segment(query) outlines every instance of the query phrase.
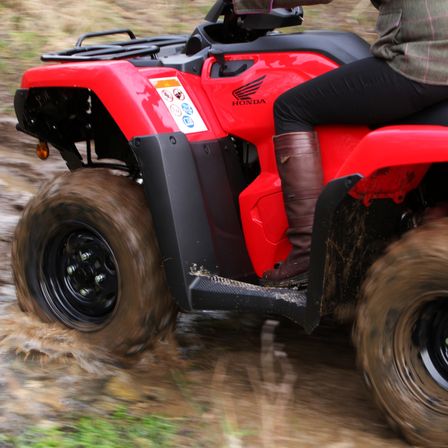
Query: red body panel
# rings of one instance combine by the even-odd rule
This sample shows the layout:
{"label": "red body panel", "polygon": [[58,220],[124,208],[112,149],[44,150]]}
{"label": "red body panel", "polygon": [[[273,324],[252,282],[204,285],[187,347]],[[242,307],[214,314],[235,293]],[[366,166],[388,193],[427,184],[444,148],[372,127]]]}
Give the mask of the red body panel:
{"label": "red body panel", "polygon": [[448,128],[441,126],[415,125],[402,125],[382,128],[369,133],[359,144],[342,165],[336,175],[338,178],[355,172],[367,177],[382,167],[392,167],[401,165],[405,162],[410,165],[441,162],[446,161],[448,156]]}
{"label": "red body panel", "polygon": [[[280,180],[276,168],[272,137],[274,132],[273,105],[276,98],[288,89],[337,67],[336,63],[321,55],[304,52],[300,53],[253,54],[226,56],[228,60],[253,60],[253,65],[237,77],[213,78],[209,75],[216,59],[210,58],[205,62],[201,76],[182,73],[170,68],[137,68],[127,61],[77,63],[45,66],[27,71],[22,82],[23,88],[44,87],[83,87],[94,91],[120,127],[127,139],[137,136],[179,131],[173,117],[149,79],[177,77],[188,93],[207,127],[207,131],[188,134],[189,141],[209,140],[233,135],[252,143],[257,147],[261,168],[260,176],[240,195],[241,217],[248,251],[256,273],[260,275],[278,261],[286,257],[290,247],[285,235],[287,223],[283,205]],[[350,194],[367,205],[375,198],[390,198],[400,203],[407,193],[418,185],[431,163],[448,161],[448,129],[435,126],[398,126],[371,131],[366,127],[327,126],[318,128],[325,183],[342,176],[358,173],[365,177]],[[247,102],[239,100],[234,91],[254,81],[261,80],[260,86]]]}
{"label": "red body panel", "polygon": [[[277,173],[272,143],[272,137],[274,133],[273,108],[274,103],[278,96],[293,87],[337,67],[335,63],[323,56],[310,53],[292,53],[274,54],[267,53],[259,55],[253,54],[229,56],[225,60],[242,60],[253,61],[254,65],[239,76],[228,78],[211,78],[210,74],[214,59],[207,60],[204,66],[202,78],[203,86],[215,109],[216,114],[223,128],[227,133],[241,138],[254,144],[258,149],[260,163],[262,172]],[[234,95],[235,90],[251,82],[264,76],[261,86],[252,97],[253,104],[241,104]]]}
{"label": "red body panel", "polygon": [[22,81],[22,88],[51,87],[69,87],[88,88],[95,93],[117,123],[128,140],[140,136],[178,131],[177,126],[158,93],[149,81],[149,78],[178,77],[197,107],[210,131],[201,133],[197,136],[191,134],[189,139],[211,139],[225,136],[219,124],[214,118],[214,114],[206,96],[201,90],[200,77],[181,73],[173,69],[165,68],[138,69],[127,61],[116,61],[106,62],[102,61],[50,65],[32,69],[26,72]]}

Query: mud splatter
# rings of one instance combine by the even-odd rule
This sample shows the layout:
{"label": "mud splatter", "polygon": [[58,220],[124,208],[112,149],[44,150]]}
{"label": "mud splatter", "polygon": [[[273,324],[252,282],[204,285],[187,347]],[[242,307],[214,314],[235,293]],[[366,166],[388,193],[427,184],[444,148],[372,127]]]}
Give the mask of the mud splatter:
{"label": "mud splatter", "polygon": [[23,356],[25,360],[30,357],[37,358],[43,363],[51,363],[56,361],[64,363],[74,361],[88,373],[103,375],[114,370],[110,367],[114,360],[107,353],[95,348],[78,338],[76,331],[65,329],[56,324],[46,324],[21,312],[15,302],[1,307],[0,326],[0,354],[14,353]]}

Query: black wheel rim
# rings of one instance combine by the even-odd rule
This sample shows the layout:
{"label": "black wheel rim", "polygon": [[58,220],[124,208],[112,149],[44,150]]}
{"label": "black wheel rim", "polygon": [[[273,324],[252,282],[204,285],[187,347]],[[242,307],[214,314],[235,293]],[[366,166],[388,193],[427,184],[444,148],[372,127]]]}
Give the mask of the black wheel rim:
{"label": "black wheel rim", "polygon": [[50,310],[56,318],[67,326],[84,331],[94,331],[103,327],[111,318],[116,308],[118,301],[119,274],[116,260],[110,245],[98,231],[86,224],[74,222],[62,222],[55,231],[51,233],[47,240],[40,263],[40,284],[44,299]]}
{"label": "black wheel rim", "polygon": [[426,369],[433,380],[444,389],[448,391],[448,303],[447,299],[440,299],[431,303],[424,308],[417,323],[417,342],[420,352],[421,359]]}

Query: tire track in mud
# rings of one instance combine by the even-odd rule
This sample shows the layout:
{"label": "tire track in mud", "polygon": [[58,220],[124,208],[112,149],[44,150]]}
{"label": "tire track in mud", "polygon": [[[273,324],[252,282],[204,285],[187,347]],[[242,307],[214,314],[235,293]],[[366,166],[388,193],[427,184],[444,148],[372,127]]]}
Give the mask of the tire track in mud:
{"label": "tire track in mud", "polygon": [[184,419],[189,427],[182,439],[181,446],[229,446],[229,436],[223,428],[229,425],[244,434],[242,446],[321,447],[406,447],[390,430],[375,409],[355,367],[354,351],[350,343],[350,330],[327,324],[311,337],[306,336],[299,328],[287,322],[282,322],[260,356],[260,335],[264,319],[251,316],[239,316],[227,313],[180,316],[176,337],[160,344],[151,353],[146,353],[132,369],[121,369],[107,355],[79,341],[75,332],[53,325],[47,325],[21,313],[16,304],[10,269],[10,242],[22,209],[41,183],[66,167],[53,151],[49,161],[42,162],[34,156],[34,142],[14,131],[12,120],[0,121],[0,395],[0,432],[17,433],[30,424],[65,421],[71,414],[107,414],[124,405],[133,413],[139,415],[154,413]]}

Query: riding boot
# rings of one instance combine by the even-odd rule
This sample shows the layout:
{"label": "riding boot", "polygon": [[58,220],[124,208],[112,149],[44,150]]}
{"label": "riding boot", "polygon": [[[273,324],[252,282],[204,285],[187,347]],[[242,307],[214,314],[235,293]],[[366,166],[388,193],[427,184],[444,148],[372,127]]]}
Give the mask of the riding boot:
{"label": "riding boot", "polygon": [[316,203],[322,189],[323,179],[318,141],[315,132],[293,132],[274,137],[274,143],[278,170],[282,183],[283,196],[288,223],[287,235],[292,247],[291,251],[286,260],[278,264],[275,268],[264,273],[262,279],[263,285],[281,287],[302,286],[306,285],[308,276],[311,239]]}

